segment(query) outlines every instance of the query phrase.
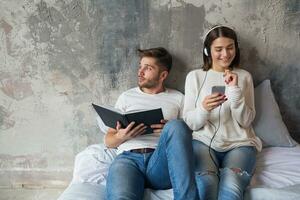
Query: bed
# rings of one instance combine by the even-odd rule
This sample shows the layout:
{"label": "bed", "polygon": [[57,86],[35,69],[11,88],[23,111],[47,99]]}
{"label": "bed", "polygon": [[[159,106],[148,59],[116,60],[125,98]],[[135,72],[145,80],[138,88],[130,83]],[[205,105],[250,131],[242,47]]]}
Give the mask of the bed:
{"label": "bed", "polygon": [[[300,199],[300,145],[295,142],[290,136],[286,127],[282,120],[279,109],[274,97],[269,80],[265,80],[255,88],[255,101],[257,114],[253,126],[256,133],[263,141],[263,150],[257,156],[257,160],[256,169],[250,184],[245,193],[245,200],[279,200],[286,199],[293,200]],[[116,150],[105,148],[103,144],[96,144],[88,147],[76,156],[73,174],[73,178],[70,184],[67,188],[61,195],[58,200],[95,200],[104,199],[106,179],[109,165],[116,155]],[[173,199],[172,189],[166,190],[157,190],[145,189],[144,200],[166,200]]]}

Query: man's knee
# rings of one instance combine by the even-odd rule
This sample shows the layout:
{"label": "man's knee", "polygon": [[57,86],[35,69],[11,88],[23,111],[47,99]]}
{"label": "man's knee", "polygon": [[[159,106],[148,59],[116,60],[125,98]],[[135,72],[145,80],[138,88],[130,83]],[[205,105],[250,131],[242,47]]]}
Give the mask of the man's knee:
{"label": "man's knee", "polygon": [[186,123],[182,120],[178,119],[173,119],[169,121],[166,123],[166,126],[177,127],[181,127],[179,128],[183,127],[186,128],[187,127]]}
{"label": "man's knee", "polygon": [[172,120],[168,121],[164,128],[165,129],[167,133],[174,135],[182,136],[186,137],[184,136],[188,135],[186,136],[191,137],[191,131],[183,120],[173,119],[175,120]]}

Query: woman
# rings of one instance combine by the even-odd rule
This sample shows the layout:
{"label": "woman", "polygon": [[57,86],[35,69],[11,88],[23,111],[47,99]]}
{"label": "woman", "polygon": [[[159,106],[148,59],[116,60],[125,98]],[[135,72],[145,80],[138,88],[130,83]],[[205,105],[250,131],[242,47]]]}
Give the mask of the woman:
{"label": "woman", "polygon": [[[185,89],[185,101],[183,113],[184,120],[193,131],[193,146],[196,163],[196,177],[198,192],[201,200],[206,199],[243,199],[243,194],[245,189],[249,183],[255,167],[256,153],[261,150],[262,146],[260,139],[256,137],[251,125],[255,115],[253,82],[250,73],[244,70],[239,68],[240,55],[236,33],[230,28],[223,26],[215,26],[206,35],[204,42],[203,56],[204,64],[202,68],[190,72],[186,78]],[[218,86],[216,92],[212,91],[213,86]]]}

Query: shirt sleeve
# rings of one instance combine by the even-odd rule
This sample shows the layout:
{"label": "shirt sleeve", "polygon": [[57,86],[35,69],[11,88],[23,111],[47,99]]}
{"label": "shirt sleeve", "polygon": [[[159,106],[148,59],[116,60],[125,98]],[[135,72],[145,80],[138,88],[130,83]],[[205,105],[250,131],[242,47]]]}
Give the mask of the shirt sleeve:
{"label": "shirt sleeve", "polygon": [[202,106],[201,100],[199,100],[201,85],[202,82],[203,84],[203,80],[199,80],[197,83],[197,77],[195,76],[195,72],[190,72],[187,76],[185,86],[185,95],[183,113],[183,118],[191,130],[195,131],[200,129],[206,124],[209,117],[209,112],[205,110]]}
{"label": "shirt sleeve", "polygon": [[123,112],[126,112],[126,108],[124,100],[124,93],[122,93],[117,100],[114,107],[119,110]]}

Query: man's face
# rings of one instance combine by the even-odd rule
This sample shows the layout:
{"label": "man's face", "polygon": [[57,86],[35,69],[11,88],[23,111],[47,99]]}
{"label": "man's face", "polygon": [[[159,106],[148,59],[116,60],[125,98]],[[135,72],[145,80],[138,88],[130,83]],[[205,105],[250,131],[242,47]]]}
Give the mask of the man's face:
{"label": "man's face", "polygon": [[140,61],[140,63],[138,73],[138,85],[140,88],[144,88],[151,89],[157,87],[159,87],[162,82],[160,74],[161,74],[160,68],[156,63],[156,62],[155,58],[149,57],[143,57]]}

